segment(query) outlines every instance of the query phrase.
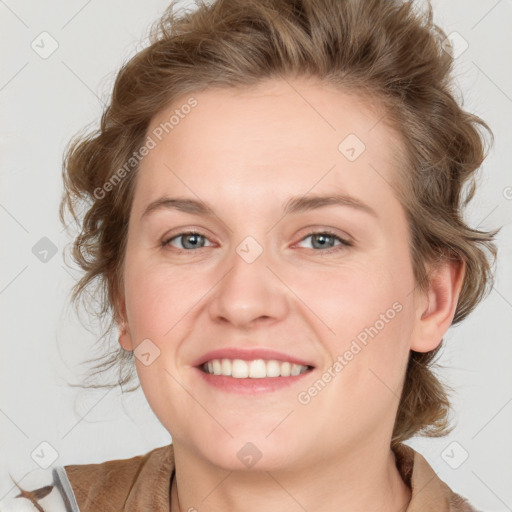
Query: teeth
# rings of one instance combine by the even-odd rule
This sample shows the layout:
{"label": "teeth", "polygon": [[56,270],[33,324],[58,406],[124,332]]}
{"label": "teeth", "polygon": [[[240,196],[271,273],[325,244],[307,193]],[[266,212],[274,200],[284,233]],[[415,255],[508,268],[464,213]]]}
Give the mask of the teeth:
{"label": "teeth", "polygon": [[232,365],[231,365],[229,360],[225,359],[223,359],[221,363],[221,374],[224,375],[229,375],[230,377],[232,370]]}
{"label": "teeth", "polygon": [[308,367],[288,362],[282,362],[275,360],[266,360],[260,359],[249,361],[238,359],[231,360],[229,359],[214,359],[202,365],[203,370],[207,373],[217,375],[230,376],[234,378],[247,378],[284,377],[295,376],[308,371]]}
{"label": "teeth", "polygon": [[[252,378],[262,378],[266,377],[266,366],[265,361],[261,360],[254,360],[249,363],[249,377]],[[244,364],[246,366],[247,366],[245,362]]]}
{"label": "teeth", "polygon": [[220,361],[215,359],[215,360],[212,361],[213,365],[213,373],[216,375],[221,375],[222,368],[221,367],[221,363]]}
{"label": "teeth", "polygon": [[[231,366],[232,366],[231,371],[232,369],[231,375],[232,377],[237,378],[247,378],[249,374],[249,366],[244,362],[246,361],[238,360],[234,360]],[[225,363],[227,364],[232,363],[228,360],[223,360],[227,362]]]}

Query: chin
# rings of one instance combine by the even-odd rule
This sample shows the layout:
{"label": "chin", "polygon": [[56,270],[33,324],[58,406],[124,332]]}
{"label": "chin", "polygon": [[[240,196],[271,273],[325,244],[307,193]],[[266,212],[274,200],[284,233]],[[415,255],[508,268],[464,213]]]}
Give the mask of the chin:
{"label": "chin", "polygon": [[295,443],[290,443],[290,435],[286,436],[288,443],[277,437],[273,438],[273,434],[266,438],[266,433],[258,436],[245,435],[232,437],[222,443],[218,442],[203,447],[202,453],[214,464],[228,471],[272,471],[287,468],[294,464],[295,458],[301,458],[301,452],[295,448]]}

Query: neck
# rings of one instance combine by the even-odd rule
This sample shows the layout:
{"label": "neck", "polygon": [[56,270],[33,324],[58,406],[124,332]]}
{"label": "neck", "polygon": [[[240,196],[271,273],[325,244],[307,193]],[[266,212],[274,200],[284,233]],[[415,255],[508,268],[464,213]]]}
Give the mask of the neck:
{"label": "neck", "polygon": [[411,498],[411,491],[402,479],[396,466],[394,453],[389,449],[376,454],[363,450],[345,456],[319,457],[316,462],[305,467],[292,467],[270,471],[227,471],[214,466],[179,446],[174,447],[176,470],[171,489],[171,512],[186,512],[193,510],[257,512],[270,509],[274,512],[294,510],[313,510],[320,512],[336,510],[340,512],[361,512],[371,510],[377,512],[405,512]]}

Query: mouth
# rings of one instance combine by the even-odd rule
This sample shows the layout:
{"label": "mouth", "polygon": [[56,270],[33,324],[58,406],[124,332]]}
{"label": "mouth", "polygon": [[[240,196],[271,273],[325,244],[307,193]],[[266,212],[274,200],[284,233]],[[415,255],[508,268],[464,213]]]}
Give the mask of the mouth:
{"label": "mouth", "polygon": [[291,377],[303,374],[313,370],[314,366],[298,364],[290,361],[282,361],[274,359],[257,359],[247,360],[241,359],[215,358],[207,361],[197,366],[198,369],[207,374],[227,377],[231,377],[237,379],[256,379],[286,377]]}

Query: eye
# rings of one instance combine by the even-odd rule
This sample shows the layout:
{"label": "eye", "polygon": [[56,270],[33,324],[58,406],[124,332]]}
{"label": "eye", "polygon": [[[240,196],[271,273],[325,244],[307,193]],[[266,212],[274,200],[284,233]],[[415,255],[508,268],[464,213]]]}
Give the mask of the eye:
{"label": "eye", "polygon": [[204,241],[208,240],[205,236],[199,233],[195,232],[183,232],[176,235],[171,238],[166,240],[162,242],[162,246],[166,246],[171,245],[174,247],[176,247],[172,242],[176,240],[180,242],[181,247],[177,247],[180,250],[186,250],[184,251],[192,250],[204,247]]}
{"label": "eye", "polygon": [[[332,232],[328,231],[316,231],[310,233],[300,241],[303,242],[311,237],[313,249],[319,249],[323,252],[328,253],[344,250],[348,247],[352,247],[353,243],[349,241],[344,239]],[[340,244],[334,244],[337,240]]]}

